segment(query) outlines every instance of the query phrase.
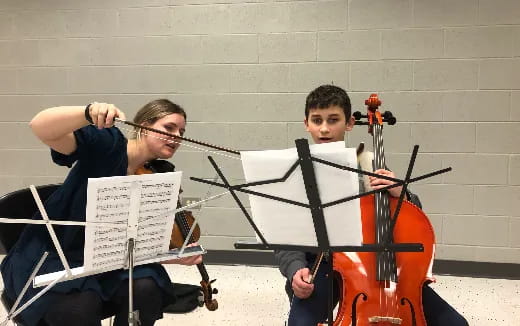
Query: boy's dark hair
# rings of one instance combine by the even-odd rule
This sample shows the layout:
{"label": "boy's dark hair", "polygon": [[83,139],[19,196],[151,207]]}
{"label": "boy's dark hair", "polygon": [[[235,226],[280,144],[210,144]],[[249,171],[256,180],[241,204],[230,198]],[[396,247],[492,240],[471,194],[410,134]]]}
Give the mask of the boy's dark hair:
{"label": "boy's dark hair", "polygon": [[337,106],[343,109],[345,117],[348,121],[351,115],[351,104],[350,99],[345,90],[339,87],[332,85],[323,85],[318,87],[309,93],[306,99],[305,111],[305,115],[306,119],[308,118],[310,109],[324,109],[333,106]]}

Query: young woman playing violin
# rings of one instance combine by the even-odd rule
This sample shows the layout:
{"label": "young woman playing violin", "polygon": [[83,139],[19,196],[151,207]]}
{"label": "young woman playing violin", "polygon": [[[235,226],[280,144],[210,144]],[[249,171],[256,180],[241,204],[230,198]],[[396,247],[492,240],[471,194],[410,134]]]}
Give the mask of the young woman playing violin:
{"label": "young woman playing violin", "polygon": [[[125,114],[112,104],[93,103],[85,107],[56,107],[47,109],[37,114],[29,124],[37,137],[50,147],[52,160],[59,165],[72,167],[63,184],[45,203],[49,218],[56,219],[85,221],[87,178],[132,175],[146,163],[157,158],[166,159],[171,158],[180,145],[178,140],[137,129],[131,139],[127,139],[114,124],[115,118],[125,120]],[[114,325],[128,325],[128,273],[123,269],[60,283],[28,307],[21,315],[24,324],[30,326],[42,324],[53,326],[66,325],[100,326],[106,306],[116,312]],[[27,226],[13,249],[2,263],[1,270],[7,295],[12,299],[16,298],[44,251],[51,251],[39,273],[44,274],[58,271],[63,269],[53,245],[44,227]],[[134,308],[139,311],[139,318],[142,326],[152,325],[162,317],[162,308],[174,301],[172,282],[161,264],[150,264],[134,267]],[[150,127],[176,135],[183,135],[186,127],[186,113],[180,106],[165,99],[151,101],[140,109],[134,119],[134,123]],[[55,228],[59,240],[71,267],[83,266],[84,227],[65,226]],[[162,263],[192,265],[201,263],[201,256],[193,256]],[[30,288],[24,302],[40,290]]]}
{"label": "young woman playing violin", "polygon": [[[288,326],[315,326],[327,319],[328,297],[328,285],[327,274],[329,270],[328,261],[322,261],[318,268],[313,284],[308,281],[311,274],[310,270],[316,259],[316,254],[294,251],[276,251],[275,256],[281,272],[287,279],[286,290],[291,300],[291,306],[289,315]],[[351,131],[354,126],[354,120],[351,116],[351,104],[347,93],[341,88],[331,85],[324,85],[315,89],[307,96],[304,123],[307,130],[317,144],[344,140],[346,132]],[[422,300],[424,313],[428,326],[464,326],[468,325],[466,320],[429,287],[425,285],[422,290]],[[380,189],[393,183],[392,181],[374,177],[369,177],[367,181],[360,177],[360,193],[367,187],[374,189]],[[407,200],[420,207],[419,197],[407,191]],[[377,169],[375,173],[395,178],[394,173],[385,169]],[[390,196],[399,197],[402,187],[396,187],[388,190]],[[334,292],[336,304],[339,298],[339,294]],[[335,291],[339,290],[336,283]]]}

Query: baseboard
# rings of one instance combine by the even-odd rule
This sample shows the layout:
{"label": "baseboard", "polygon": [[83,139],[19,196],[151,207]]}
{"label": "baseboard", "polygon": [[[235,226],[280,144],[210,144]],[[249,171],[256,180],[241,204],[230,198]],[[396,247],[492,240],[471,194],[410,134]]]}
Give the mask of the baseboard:
{"label": "baseboard", "polygon": [[[435,260],[433,270],[433,274],[443,274],[484,278],[520,279],[520,264],[506,263],[495,263],[467,261],[441,260]],[[250,251],[216,250],[209,250],[204,256],[204,262],[207,264],[230,265],[274,266],[276,266],[275,260],[272,252]]]}

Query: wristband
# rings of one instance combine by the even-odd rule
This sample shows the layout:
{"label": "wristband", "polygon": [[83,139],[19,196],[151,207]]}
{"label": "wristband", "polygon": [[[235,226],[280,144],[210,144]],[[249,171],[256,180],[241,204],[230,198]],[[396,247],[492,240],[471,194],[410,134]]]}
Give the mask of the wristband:
{"label": "wristband", "polygon": [[91,124],[93,124],[93,122],[92,118],[90,114],[90,106],[93,104],[92,103],[88,104],[85,108],[84,115],[85,113],[85,119]]}

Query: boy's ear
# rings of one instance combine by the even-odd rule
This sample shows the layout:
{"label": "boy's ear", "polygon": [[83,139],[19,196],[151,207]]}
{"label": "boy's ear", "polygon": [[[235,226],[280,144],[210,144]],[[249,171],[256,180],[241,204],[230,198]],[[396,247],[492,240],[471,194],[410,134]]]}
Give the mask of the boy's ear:
{"label": "boy's ear", "polygon": [[346,123],[346,131],[351,131],[353,128],[355,124],[355,118],[352,116],[351,116]]}
{"label": "boy's ear", "polygon": [[304,122],[306,131],[309,131],[308,121],[306,117],[304,120]]}

